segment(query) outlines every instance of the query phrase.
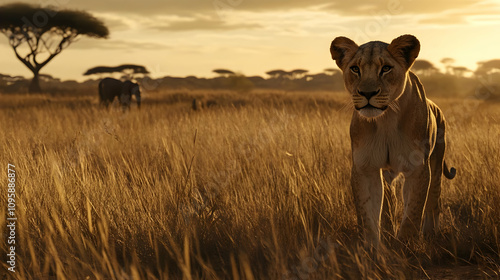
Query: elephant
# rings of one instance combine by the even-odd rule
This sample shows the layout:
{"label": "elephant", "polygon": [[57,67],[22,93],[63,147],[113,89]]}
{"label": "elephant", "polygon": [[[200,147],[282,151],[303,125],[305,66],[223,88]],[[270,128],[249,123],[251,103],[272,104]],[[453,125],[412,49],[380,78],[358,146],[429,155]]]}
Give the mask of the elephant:
{"label": "elephant", "polygon": [[99,82],[99,91],[100,103],[108,108],[110,103],[114,101],[115,97],[117,97],[123,109],[129,109],[131,104],[132,95],[135,95],[138,107],[139,109],[141,104],[141,100],[140,89],[138,84],[128,80],[124,82],[116,79],[110,78],[105,78]]}

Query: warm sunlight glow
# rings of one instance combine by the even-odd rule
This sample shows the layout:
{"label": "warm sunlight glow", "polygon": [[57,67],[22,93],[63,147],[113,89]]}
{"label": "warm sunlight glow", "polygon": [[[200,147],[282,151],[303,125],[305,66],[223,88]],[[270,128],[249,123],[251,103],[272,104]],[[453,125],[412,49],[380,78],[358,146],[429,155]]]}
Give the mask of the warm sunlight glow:
{"label": "warm sunlight glow", "polygon": [[[41,71],[65,79],[84,80],[82,74],[86,69],[98,65],[116,65],[124,63],[134,63],[144,65],[153,70],[151,76],[158,77],[166,75],[177,76],[213,76],[212,69],[224,68],[250,75],[264,75],[267,70],[304,68],[313,73],[322,72],[324,68],[335,67],[328,54],[329,43],[335,36],[346,36],[361,44],[371,40],[389,41],[399,35],[409,33],[418,37],[422,46],[419,58],[429,60],[437,67],[443,69],[440,60],[444,57],[455,58],[455,66],[462,66],[475,71],[478,62],[500,57],[498,53],[500,37],[494,36],[500,29],[500,4],[496,1],[423,1],[391,0],[365,1],[356,5],[343,1],[334,2],[321,0],[311,1],[195,1],[167,1],[149,0],[118,5],[113,1],[74,1],[55,1],[60,4],[59,8],[86,10],[105,22],[110,30],[110,38],[106,40],[81,38]],[[14,56],[5,36],[0,36],[0,50],[3,55],[1,74],[30,76],[29,71]],[[26,1],[36,5],[40,1]]]}

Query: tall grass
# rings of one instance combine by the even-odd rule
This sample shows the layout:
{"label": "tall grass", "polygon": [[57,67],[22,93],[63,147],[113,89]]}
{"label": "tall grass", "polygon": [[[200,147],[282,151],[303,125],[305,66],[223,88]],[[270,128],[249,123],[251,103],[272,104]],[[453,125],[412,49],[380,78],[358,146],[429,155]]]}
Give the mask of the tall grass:
{"label": "tall grass", "polygon": [[[213,279],[392,279],[437,278],[450,266],[466,267],[460,276],[499,277],[500,157],[500,105],[471,100],[437,99],[449,121],[447,161],[458,169],[457,179],[444,182],[442,226],[437,239],[404,245],[392,240],[377,257],[359,246],[353,204],[349,184],[351,160],[348,130],[351,112],[343,105],[345,99],[337,94],[315,93],[255,93],[243,97],[225,93],[186,92],[160,95],[146,100],[141,111],[101,110],[94,100],[49,100],[42,96],[10,97],[1,108],[0,163],[17,165],[17,273],[3,272],[16,279]],[[189,99],[203,95],[218,100],[219,105],[200,111],[191,111]],[[6,190],[0,197],[0,216],[6,218]],[[3,257],[7,254],[7,244],[2,237],[0,248]],[[0,182],[7,182],[5,167],[0,174]],[[0,227],[6,229],[6,221],[1,218]]]}

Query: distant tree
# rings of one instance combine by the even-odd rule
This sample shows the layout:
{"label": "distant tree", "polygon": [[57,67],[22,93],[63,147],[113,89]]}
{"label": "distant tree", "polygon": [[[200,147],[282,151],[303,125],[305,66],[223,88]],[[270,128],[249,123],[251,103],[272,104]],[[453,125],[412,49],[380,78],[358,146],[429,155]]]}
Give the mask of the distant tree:
{"label": "distant tree", "polygon": [[33,78],[29,87],[29,92],[40,92],[39,75],[42,68],[72,43],[81,35],[98,38],[106,38],[109,34],[108,29],[103,22],[97,19],[88,13],[83,11],[65,10],[58,10],[48,7],[35,6],[23,3],[15,3],[0,6],[0,31],[6,35],[10,44],[14,51],[16,56],[33,74]]}
{"label": "distant tree", "polygon": [[478,67],[474,73],[480,82],[480,86],[476,89],[477,93],[475,94],[485,97],[492,96],[500,99],[500,59],[493,59],[488,61],[478,62]]}
{"label": "distant tree", "polygon": [[101,74],[112,73],[116,72],[116,67],[101,66],[97,66],[87,70],[83,75],[85,76],[97,74]]}
{"label": "distant tree", "polygon": [[222,77],[228,77],[233,76],[236,74],[233,71],[225,69],[214,69],[212,72],[219,74]]}
{"label": "distant tree", "polygon": [[283,77],[290,80],[295,79],[295,74],[294,76],[293,70],[291,71],[285,71],[284,75]]}
{"label": "distant tree", "polygon": [[125,64],[117,67],[117,69],[118,69],[122,72],[129,78],[134,78],[138,75],[146,75],[151,73],[144,67],[145,66],[130,64]]}
{"label": "distant tree", "polygon": [[337,74],[340,73],[340,70],[335,68],[327,68],[325,69],[324,70],[325,74],[330,75],[332,76]]}
{"label": "distant tree", "polygon": [[276,70],[272,70],[265,73],[271,77],[271,78],[278,79],[285,77],[288,73],[289,72],[282,70],[278,69]]}
{"label": "distant tree", "polygon": [[306,75],[306,79],[308,82],[312,81],[316,82],[319,81],[323,81],[327,80],[327,81],[331,82],[332,78],[331,75],[324,73],[317,73],[319,74],[314,74]]}
{"label": "distant tree", "polygon": [[261,82],[265,80],[265,79],[260,76],[251,76],[247,77],[249,80],[254,81]]}
{"label": "distant tree", "polygon": [[60,82],[60,79],[59,78],[55,78],[51,75],[47,74],[40,74],[39,76],[39,80],[40,80],[44,82]]}
{"label": "distant tree", "polygon": [[253,82],[245,76],[241,74],[237,73],[233,74],[235,75],[230,76],[230,82],[229,84],[232,89],[236,91],[241,93],[245,93],[250,91],[252,90],[254,86]]}
{"label": "distant tree", "polygon": [[478,67],[476,71],[475,70],[476,75],[486,75],[491,74],[495,72],[500,72],[500,59],[494,59],[492,60],[491,60],[483,62],[478,62]]}
{"label": "distant tree", "polygon": [[289,72],[289,74],[291,79],[300,79],[304,77],[306,73],[310,72],[309,71],[304,69],[296,69]]}
{"label": "distant tree", "polygon": [[445,67],[447,75],[452,73],[452,64],[455,63],[455,59],[451,58],[444,58],[440,61]]}
{"label": "distant tree", "polygon": [[457,66],[459,67],[452,67],[453,74],[457,76],[458,77],[463,77],[467,72],[471,72],[473,71],[468,69],[468,68],[461,66]]}
{"label": "distant tree", "polygon": [[416,60],[413,65],[411,69],[411,70],[421,74],[424,75],[430,75],[433,73],[437,72],[437,68],[430,62],[426,60]]}
{"label": "distant tree", "polygon": [[124,64],[117,66],[113,67],[103,66],[99,66],[88,69],[83,75],[87,76],[88,75],[98,74],[99,75],[111,73],[120,73],[124,74],[125,79],[130,79],[135,78],[139,75],[149,74],[150,73],[144,66],[131,64]]}

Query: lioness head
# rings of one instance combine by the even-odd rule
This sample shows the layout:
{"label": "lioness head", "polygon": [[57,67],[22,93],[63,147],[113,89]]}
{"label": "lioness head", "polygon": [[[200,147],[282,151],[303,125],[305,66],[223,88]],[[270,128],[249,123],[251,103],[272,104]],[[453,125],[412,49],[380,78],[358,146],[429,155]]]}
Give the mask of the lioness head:
{"label": "lioness head", "polygon": [[361,116],[369,119],[378,117],[383,115],[386,110],[394,104],[393,102],[403,93],[405,86],[408,72],[419,53],[420,48],[420,44],[416,37],[409,35],[404,35],[395,39],[389,44],[378,41],[373,41],[359,46],[351,40],[345,37],[336,37],[331,44],[330,51],[333,59],[343,72],[345,86],[351,95],[356,110]]}

